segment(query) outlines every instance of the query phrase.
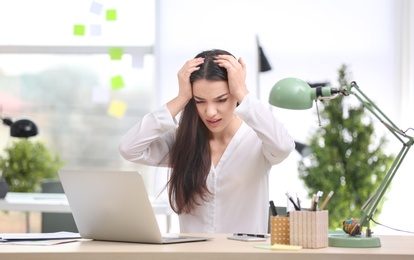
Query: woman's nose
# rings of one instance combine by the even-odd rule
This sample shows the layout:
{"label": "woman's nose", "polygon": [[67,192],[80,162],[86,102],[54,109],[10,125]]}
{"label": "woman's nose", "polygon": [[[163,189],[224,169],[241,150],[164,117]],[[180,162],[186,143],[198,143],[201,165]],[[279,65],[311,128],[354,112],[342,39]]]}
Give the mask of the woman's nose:
{"label": "woman's nose", "polygon": [[208,104],[206,107],[206,115],[209,117],[213,117],[216,113],[217,110],[215,106],[211,104]]}

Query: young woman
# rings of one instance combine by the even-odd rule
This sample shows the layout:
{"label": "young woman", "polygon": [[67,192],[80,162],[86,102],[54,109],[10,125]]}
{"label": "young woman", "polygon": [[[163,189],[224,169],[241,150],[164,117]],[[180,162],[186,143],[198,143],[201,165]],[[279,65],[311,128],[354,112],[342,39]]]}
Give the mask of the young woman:
{"label": "young woman", "polygon": [[[121,155],[129,161],[152,166],[165,166],[171,169],[169,180],[167,185],[170,203],[173,209],[179,216],[181,233],[230,233],[234,232],[267,233],[269,192],[268,175],[272,166],[283,161],[294,148],[294,141],[283,126],[264,105],[247,90],[245,82],[246,67],[241,58],[237,59],[228,52],[221,50],[209,50],[201,53],[185,63],[178,73],[179,89],[178,95],[166,104],[148,114],[124,136],[119,147]],[[179,125],[175,118],[181,112]]]}

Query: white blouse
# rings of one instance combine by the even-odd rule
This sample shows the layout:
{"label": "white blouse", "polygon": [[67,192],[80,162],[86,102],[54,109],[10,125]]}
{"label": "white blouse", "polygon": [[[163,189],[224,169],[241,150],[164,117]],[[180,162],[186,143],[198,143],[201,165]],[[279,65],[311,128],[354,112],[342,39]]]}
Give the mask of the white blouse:
{"label": "white blouse", "polygon": [[[206,201],[199,206],[190,214],[179,214],[180,233],[267,233],[269,200],[269,190],[268,175],[272,166],[281,162],[286,158],[294,148],[294,141],[282,124],[274,117],[271,111],[249,93],[235,111],[236,115],[244,121],[228,145],[216,167],[212,164],[206,185],[211,193]],[[167,107],[163,106],[143,117],[142,121],[131,128],[122,139],[119,148],[121,155],[129,161],[152,166],[168,166],[169,152],[175,139],[175,132],[178,126],[176,119],[172,117]]]}

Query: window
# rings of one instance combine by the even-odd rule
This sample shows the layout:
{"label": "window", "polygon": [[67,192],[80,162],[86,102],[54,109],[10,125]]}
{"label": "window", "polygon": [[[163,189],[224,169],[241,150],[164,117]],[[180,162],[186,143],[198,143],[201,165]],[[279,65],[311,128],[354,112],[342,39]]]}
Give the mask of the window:
{"label": "window", "polygon": [[[2,117],[10,117],[15,120],[20,117],[30,117],[39,127],[39,139],[43,141],[65,161],[65,167],[80,168],[124,169],[137,166],[128,163],[120,157],[117,149],[121,136],[146,113],[153,109],[155,100],[154,93],[154,66],[153,45],[155,41],[155,1],[89,1],[18,0],[0,4],[0,28],[3,32],[0,41],[0,112]],[[4,148],[8,143],[9,130],[7,126],[0,126],[0,147]],[[83,24],[86,33],[82,36],[74,36],[74,24]],[[106,10],[116,10],[116,21],[108,21],[106,17]],[[110,51],[115,49],[123,53],[121,60],[110,56]],[[92,25],[100,29],[93,32]]]}

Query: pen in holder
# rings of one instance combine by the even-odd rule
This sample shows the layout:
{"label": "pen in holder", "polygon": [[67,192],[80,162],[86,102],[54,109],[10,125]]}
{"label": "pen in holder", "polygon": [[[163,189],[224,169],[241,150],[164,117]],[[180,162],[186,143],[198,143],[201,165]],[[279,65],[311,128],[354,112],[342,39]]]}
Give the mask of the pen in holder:
{"label": "pen in holder", "polygon": [[323,210],[321,211],[290,211],[290,245],[296,245],[301,246],[304,248],[319,248],[328,247],[328,210]]}
{"label": "pen in holder", "polygon": [[281,244],[290,245],[290,218],[286,216],[272,216],[271,215],[270,220],[271,245],[276,244]]}

